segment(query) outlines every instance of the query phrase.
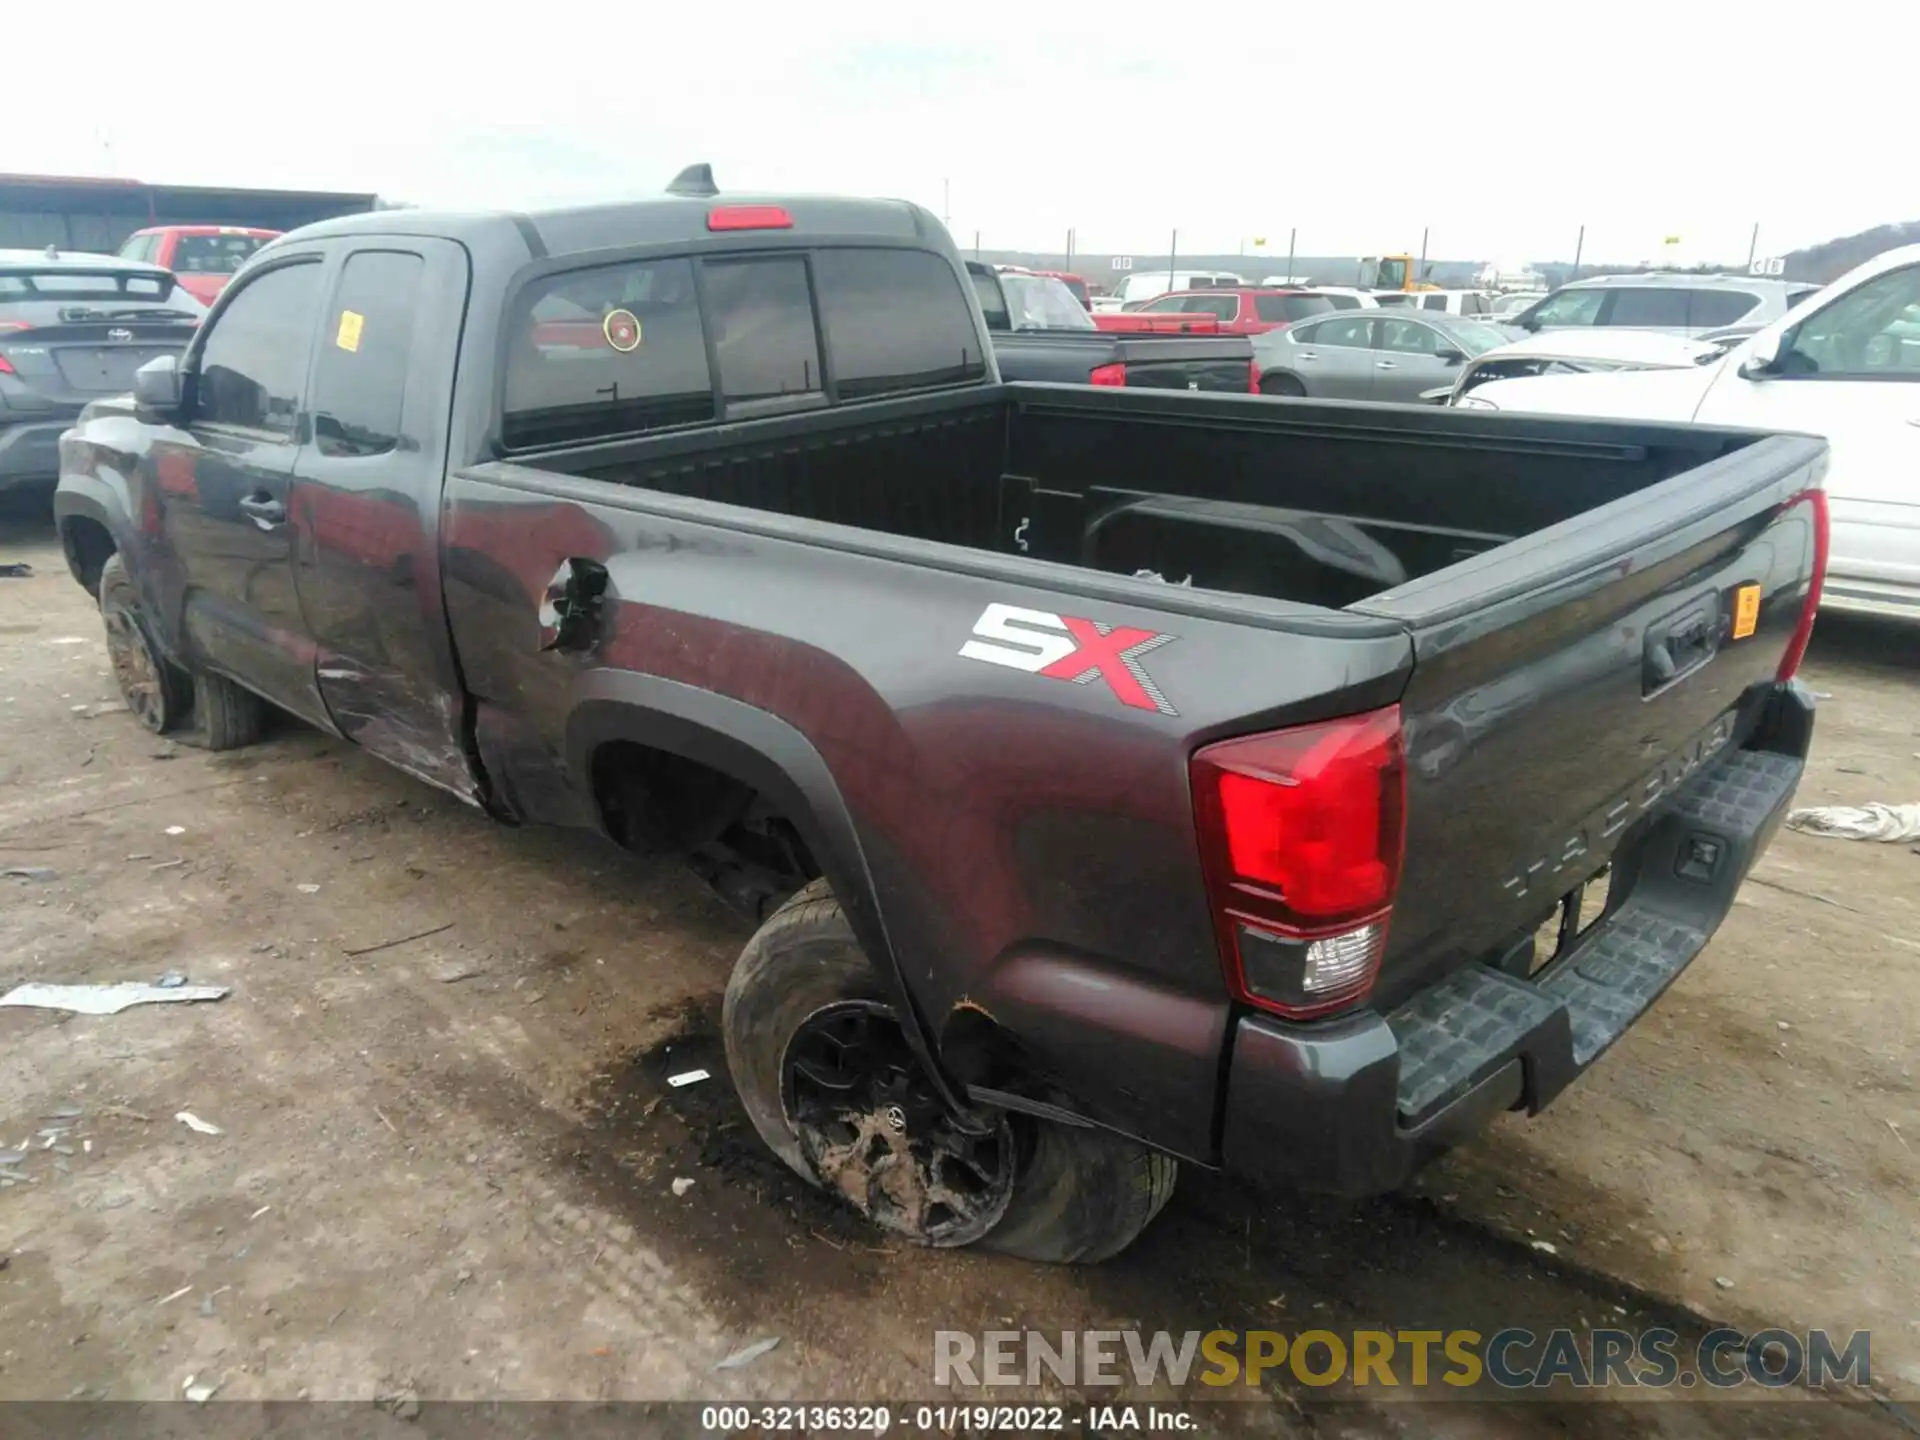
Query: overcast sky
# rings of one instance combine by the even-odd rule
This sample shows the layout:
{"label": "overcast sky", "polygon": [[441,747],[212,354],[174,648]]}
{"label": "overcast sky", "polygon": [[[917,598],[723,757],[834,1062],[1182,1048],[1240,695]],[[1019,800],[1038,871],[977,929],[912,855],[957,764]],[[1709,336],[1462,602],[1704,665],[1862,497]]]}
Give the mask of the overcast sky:
{"label": "overcast sky", "polygon": [[395,0],[155,11],[148,0],[93,0],[85,15],[26,2],[8,7],[7,134],[0,171],[120,175],[155,182],[369,191],[425,204],[527,205],[647,194],[692,160],[710,160],[723,187],[905,196],[947,215],[961,245],[1054,250],[1074,226],[1080,251],[1162,253],[1177,226],[1181,251],[1285,250],[1295,226],[1300,254],[1418,251],[1426,225],[1433,259],[1569,258],[1583,222],[1588,260],[1744,259],[1756,220],[1764,254],[1920,214],[1904,152],[1915,123],[1910,82],[1920,9],[1894,0],[1768,7],[1706,0],[1508,3],[1212,4],[941,5],[567,0],[445,8]]}

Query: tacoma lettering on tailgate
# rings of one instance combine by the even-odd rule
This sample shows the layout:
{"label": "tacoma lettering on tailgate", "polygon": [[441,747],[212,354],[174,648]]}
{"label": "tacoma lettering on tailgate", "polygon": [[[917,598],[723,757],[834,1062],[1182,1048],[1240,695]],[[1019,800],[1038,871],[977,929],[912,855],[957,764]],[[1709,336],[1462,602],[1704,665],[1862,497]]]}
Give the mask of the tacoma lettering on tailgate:
{"label": "tacoma lettering on tailgate", "polygon": [[1543,879],[1551,882],[1550,892],[1557,897],[1571,887],[1559,877],[1572,868],[1578,872],[1571,880],[1582,877],[1608,852],[1626,826],[1677,789],[1732,740],[1736,725],[1736,714],[1730,711],[1664,761],[1658,768],[1594,813],[1554,849],[1511,874],[1501,884],[1508,895],[1516,898],[1528,895]]}
{"label": "tacoma lettering on tailgate", "polygon": [[1124,704],[1170,716],[1179,714],[1140,664],[1140,657],[1178,638],[1172,635],[993,602],[986,607],[959,653],[962,657],[1082,685],[1101,678]]}

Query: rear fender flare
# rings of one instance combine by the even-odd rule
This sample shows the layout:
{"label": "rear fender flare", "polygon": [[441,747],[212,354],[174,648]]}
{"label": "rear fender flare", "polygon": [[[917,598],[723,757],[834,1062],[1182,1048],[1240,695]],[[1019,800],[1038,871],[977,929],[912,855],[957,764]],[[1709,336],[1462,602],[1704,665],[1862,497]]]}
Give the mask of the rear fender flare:
{"label": "rear fender flare", "polygon": [[825,760],[804,734],[776,715],[734,699],[668,679],[633,672],[601,670],[583,675],[574,686],[574,703],[566,724],[567,770],[580,795],[593,794],[592,758],[601,745],[627,740],[698,762],[753,787],[794,824],[828,879],[855,932],[892,997],[909,1041],[951,1104],[964,1105],[961,1093],[940,1066],[927,1026],[905,982],[853,819]]}

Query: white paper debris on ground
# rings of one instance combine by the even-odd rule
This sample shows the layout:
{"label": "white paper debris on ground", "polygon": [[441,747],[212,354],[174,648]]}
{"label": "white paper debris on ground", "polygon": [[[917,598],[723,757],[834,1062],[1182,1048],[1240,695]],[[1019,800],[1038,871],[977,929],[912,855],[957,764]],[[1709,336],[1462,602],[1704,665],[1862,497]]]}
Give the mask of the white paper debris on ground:
{"label": "white paper debris on ground", "polygon": [[314,894],[318,893],[321,887],[317,884],[311,883],[301,883],[296,887],[299,892],[305,894]]}
{"label": "white paper debris on ground", "polygon": [[1557,1247],[1551,1242],[1540,1240],[1535,1240],[1530,1243],[1533,1250],[1550,1255],[1557,1255]]}
{"label": "white paper debris on ground", "polygon": [[42,643],[47,645],[58,646],[76,645],[88,643],[87,638],[80,636],[61,636],[48,639]]}
{"label": "white paper debris on ground", "polygon": [[197,1376],[189,1375],[183,1385],[183,1397],[192,1403],[204,1403],[210,1400],[222,1386],[218,1383],[212,1384],[196,1383]]}
{"label": "white paper debris on ground", "polygon": [[224,1135],[224,1131],[218,1126],[206,1121],[189,1111],[176,1112],[174,1119],[185,1124],[196,1133],[214,1136]]}
{"label": "white paper debris on ground", "polygon": [[1788,827],[1817,835],[1849,839],[1894,842],[1920,837],[1920,803],[1893,805],[1874,802],[1861,806],[1833,806],[1804,808],[1791,811],[1787,819]]}
{"label": "white paper debris on ground", "polygon": [[761,1339],[729,1355],[715,1366],[716,1371],[741,1368],[777,1348],[781,1341],[779,1336]]}
{"label": "white paper debris on ground", "polygon": [[210,985],[184,985],[163,987],[143,982],[122,982],[113,984],[69,985],[30,983],[19,985],[0,998],[0,1007],[9,1006],[63,1010],[85,1015],[110,1015],[139,1004],[218,1001],[230,994],[229,987]]}
{"label": "white paper debris on ground", "polygon": [[185,827],[176,825],[166,827],[164,833],[170,836],[177,836],[186,833]]}
{"label": "white paper debris on ground", "polygon": [[670,1188],[672,1193],[676,1198],[683,1197],[693,1188],[696,1183],[694,1179],[687,1177],[675,1177],[671,1182]]}
{"label": "white paper debris on ground", "polygon": [[696,1069],[675,1074],[668,1077],[668,1084],[674,1088],[679,1088],[704,1081],[710,1078],[710,1072],[704,1069]]}

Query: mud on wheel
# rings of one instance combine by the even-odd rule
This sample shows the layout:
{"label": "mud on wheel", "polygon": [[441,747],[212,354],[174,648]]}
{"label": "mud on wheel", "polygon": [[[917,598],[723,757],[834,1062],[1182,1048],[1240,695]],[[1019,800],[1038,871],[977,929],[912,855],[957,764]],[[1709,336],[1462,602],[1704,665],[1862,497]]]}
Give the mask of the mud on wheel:
{"label": "mud on wheel", "polygon": [[99,600],[110,662],[118,688],[136,722],[152,733],[161,734],[181,723],[190,704],[190,681],[164,659],[154,644],[142,616],[138,591],[118,554],[107,559],[99,582]]}
{"label": "mud on wheel", "polygon": [[962,1116],[948,1106],[908,1042],[891,1001],[825,883],[816,881],[787,901],[757,932],[734,967],[722,1017],[729,1067],[744,1106],[761,1138],[801,1177],[838,1195],[882,1229],[927,1246],[954,1247],[980,1242],[1029,1259],[1054,1262],[1095,1261],[1119,1252],[1152,1220],[1171,1193],[1176,1164],[1120,1136],[1057,1126],[992,1110]]}
{"label": "mud on wheel", "polygon": [[258,739],[265,725],[266,703],[223,676],[187,672],[166,659],[154,642],[139,592],[118,553],[106,560],[99,580],[99,600],[109,655],[118,688],[137,722],[153,734],[175,734],[184,742],[217,751],[236,749]]}

